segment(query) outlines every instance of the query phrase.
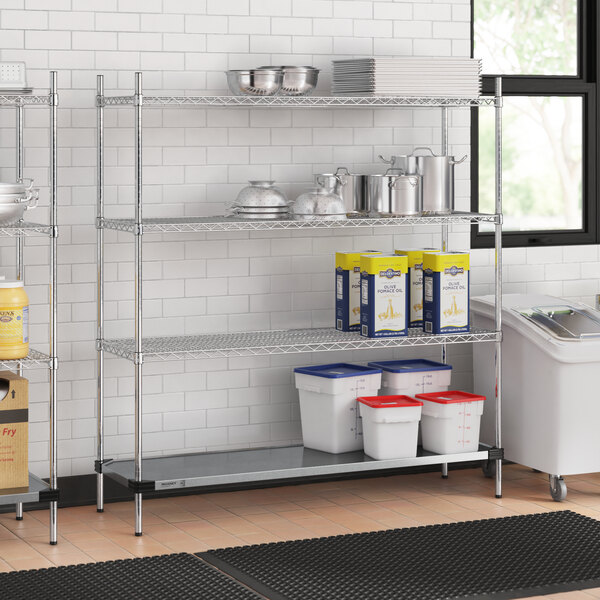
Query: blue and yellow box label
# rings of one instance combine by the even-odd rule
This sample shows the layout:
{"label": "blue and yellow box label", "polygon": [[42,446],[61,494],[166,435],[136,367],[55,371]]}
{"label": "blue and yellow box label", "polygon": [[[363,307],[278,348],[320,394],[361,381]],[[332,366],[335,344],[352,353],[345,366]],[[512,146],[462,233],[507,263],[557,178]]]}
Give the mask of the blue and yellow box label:
{"label": "blue and yellow box label", "polygon": [[379,337],[385,337],[406,336],[408,332],[408,261],[407,257],[393,254],[382,254],[380,255],[362,255],[360,259],[361,283],[361,335],[372,338]]}
{"label": "blue and yellow box label", "polygon": [[360,328],[360,258],[362,254],[379,254],[378,251],[367,250],[359,252],[336,252],[335,282],[336,290],[336,321],[335,326],[337,330],[344,331],[358,331]]}
{"label": "blue and yellow box label", "polygon": [[433,248],[412,248],[414,249],[394,250],[397,255],[407,256],[408,260],[408,275],[409,317],[409,327],[423,327],[423,257],[424,253],[436,253],[441,250]]}
{"label": "blue and yellow box label", "polygon": [[446,253],[441,252],[436,254],[424,254],[423,260],[424,332],[436,334],[468,332],[470,324],[469,318],[470,306],[470,267],[469,252]]}

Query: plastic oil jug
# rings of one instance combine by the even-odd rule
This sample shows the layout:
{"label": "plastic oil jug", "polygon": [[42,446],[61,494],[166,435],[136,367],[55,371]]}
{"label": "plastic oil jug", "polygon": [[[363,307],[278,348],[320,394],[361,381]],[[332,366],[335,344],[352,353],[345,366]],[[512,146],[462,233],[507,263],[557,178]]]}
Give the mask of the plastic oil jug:
{"label": "plastic oil jug", "polygon": [[24,289],[22,281],[0,281],[0,360],[11,360],[24,358],[28,355],[29,347],[29,302],[28,297]]}

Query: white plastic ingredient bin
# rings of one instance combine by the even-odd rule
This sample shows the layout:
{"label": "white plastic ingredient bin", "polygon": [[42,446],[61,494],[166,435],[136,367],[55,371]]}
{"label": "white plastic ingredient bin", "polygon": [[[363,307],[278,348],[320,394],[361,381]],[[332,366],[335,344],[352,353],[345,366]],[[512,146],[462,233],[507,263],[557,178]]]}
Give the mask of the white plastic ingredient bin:
{"label": "white plastic ingredient bin", "polygon": [[460,391],[448,391],[437,393],[419,394],[415,397],[423,402],[421,429],[422,433],[422,445],[424,450],[440,454],[450,454],[477,451],[479,446],[480,423],[485,397]]}
{"label": "white plastic ingredient bin", "polygon": [[367,455],[378,460],[406,458],[416,457],[417,451],[417,438],[418,428],[423,403],[407,396],[395,396],[362,397],[358,398],[363,423],[364,435],[364,450]]}
{"label": "white plastic ingredient bin", "polygon": [[382,381],[380,395],[406,395],[411,396],[420,393],[447,391],[450,385],[452,369],[450,365],[424,359],[415,359],[411,360],[396,360],[372,362],[368,363],[370,367],[382,369]]}
{"label": "white plastic ingredient bin", "polygon": [[381,370],[369,367],[344,363],[296,368],[295,373],[296,386],[299,392],[302,430],[304,446],[310,448],[336,454],[363,449],[363,438],[362,425],[357,405],[357,398],[364,395],[373,396],[377,394],[381,384]]}
{"label": "white plastic ingredient bin", "polygon": [[[600,312],[582,304],[546,295],[507,294],[503,296],[502,324],[503,338],[503,366],[502,443],[506,459],[550,474],[551,494],[556,501],[566,497],[566,486],[559,476],[600,471],[600,437],[597,432],[600,421],[600,403],[598,399],[598,385],[600,369]],[[482,441],[494,445],[495,396],[493,387],[495,354],[492,345],[481,344],[473,354],[474,390],[488,397],[482,421]],[[494,299],[492,295],[472,299],[473,320],[476,326],[494,329]]]}

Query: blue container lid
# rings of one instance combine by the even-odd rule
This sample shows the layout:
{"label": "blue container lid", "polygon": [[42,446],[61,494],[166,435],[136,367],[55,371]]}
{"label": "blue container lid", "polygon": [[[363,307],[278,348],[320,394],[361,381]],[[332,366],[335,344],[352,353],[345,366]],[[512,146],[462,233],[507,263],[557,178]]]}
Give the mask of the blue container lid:
{"label": "blue container lid", "polygon": [[413,360],[398,360],[375,362],[367,363],[371,367],[378,368],[389,372],[398,373],[413,372],[434,371],[451,370],[453,366],[425,359],[415,359]]}
{"label": "blue container lid", "polygon": [[373,368],[373,366],[364,366],[345,363],[335,363],[333,364],[312,366],[306,367],[295,368],[293,372],[315,376],[329,378],[337,378],[352,377],[362,375],[381,374],[381,368]]}

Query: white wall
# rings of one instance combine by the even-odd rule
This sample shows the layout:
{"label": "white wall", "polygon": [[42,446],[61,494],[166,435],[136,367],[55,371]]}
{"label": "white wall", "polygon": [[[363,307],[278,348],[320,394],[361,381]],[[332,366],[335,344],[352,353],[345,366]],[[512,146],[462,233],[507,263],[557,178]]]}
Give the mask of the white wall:
{"label": "white wall", "polygon": [[[60,357],[59,455],[60,475],[92,472],[95,449],[95,76],[104,73],[106,93],[132,94],[134,70],[144,70],[144,91],[183,93],[225,92],[224,70],[269,64],[313,64],[322,69],[318,93],[328,94],[332,57],[374,55],[469,55],[469,0],[430,1],[282,0],[0,0],[0,60],[26,60],[30,84],[46,88],[49,68],[59,70],[60,100]],[[145,217],[220,213],[248,178],[274,178],[293,198],[314,174],[342,165],[366,172],[380,172],[376,154],[409,151],[416,145],[440,146],[439,112],[427,110],[345,110],[169,109],[144,112]],[[330,325],[333,321],[333,252],[342,250],[439,244],[438,227],[323,232],[319,231],[145,236],[145,335],[157,335]],[[325,361],[363,361],[392,356],[438,356],[435,349],[299,355],[147,364],[144,369],[145,453],[152,454],[283,444],[300,440],[297,399],[292,384],[292,366]],[[507,250],[506,291],[545,291],[590,300],[597,290],[600,265],[597,247]],[[106,108],[106,216],[131,216],[133,196],[133,125],[131,109]],[[107,337],[133,334],[133,236],[106,232]],[[133,448],[133,367],[123,360],[108,359],[106,383],[106,456],[130,456]],[[46,341],[46,241],[28,240],[26,282],[33,306],[33,338]],[[47,386],[41,373],[32,373],[31,458],[34,472],[47,473]],[[47,113],[42,109],[29,109],[26,122],[26,174],[47,183]],[[0,110],[0,175],[13,177],[14,114]],[[473,294],[490,292],[493,273],[490,251],[473,252]],[[455,111],[451,116],[451,153],[469,153],[469,111]],[[471,387],[470,346],[450,348],[456,387]],[[469,207],[468,163],[457,168],[457,206]],[[456,226],[450,239],[455,249],[469,246],[468,230]],[[14,263],[14,249],[2,246],[1,269],[9,274]],[[43,207],[30,218],[44,219]]]}

